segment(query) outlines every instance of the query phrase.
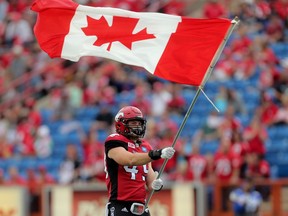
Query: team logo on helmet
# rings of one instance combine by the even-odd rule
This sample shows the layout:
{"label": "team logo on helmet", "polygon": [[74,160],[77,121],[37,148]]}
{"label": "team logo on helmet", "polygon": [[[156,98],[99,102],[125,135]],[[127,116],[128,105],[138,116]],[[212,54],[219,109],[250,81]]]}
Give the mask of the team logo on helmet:
{"label": "team logo on helmet", "polygon": [[118,122],[122,116],[123,117],[124,117],[124,113],[122,112],[118,112],[115,117],[115,121]]}

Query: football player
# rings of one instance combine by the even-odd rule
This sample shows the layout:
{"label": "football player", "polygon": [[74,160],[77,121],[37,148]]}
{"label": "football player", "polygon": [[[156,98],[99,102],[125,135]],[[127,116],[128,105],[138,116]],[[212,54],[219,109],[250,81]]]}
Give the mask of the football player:
{"label": "football player", "polygon": [[150,216],[149,209],[145,209],[146,189],[151,190],[160,191],[163,186],[163,181],[159,178],[157,179],[158,173],[153,170],[151,164],[152,160],[164,159],[168,159],[172,158],[175,152],[174,148],[170,147],[156,150],[153,150],[149,143],[142,138],[144,137],[146,128],[146,120],[143,116],[142,112],[137,108],[133,106],[126,106],[119,111],[115,117],[115,121],[116,133],[108,136],[105,142],[105,161],[106,183],[109,194],[109,201],[106,208],[106,215],[111,216],[126,216],[139,215]]}

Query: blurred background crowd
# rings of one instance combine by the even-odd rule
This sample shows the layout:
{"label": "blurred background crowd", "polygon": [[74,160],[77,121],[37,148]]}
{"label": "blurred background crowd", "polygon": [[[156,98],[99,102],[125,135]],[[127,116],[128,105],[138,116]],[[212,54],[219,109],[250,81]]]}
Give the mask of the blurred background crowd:
{"label": "blurred background crowd", "polygon": [[[84,57],[77,63],[61,59],[50,59],[39,47],[32,31],[37,15],[30,10],[32,0],[0,0],[0,184],[18,184],[28,186],[32,192],[40,185],[53,183],[62,184],[95,182],[103,183],[105,179],[103,156],[103,144],[107,135],[114,132],[114,116],[123,105],[133,105],[141,109],[148,119],[146,137],[154,148],[170,146],[195,93],[196,87],[172,83],[153,77],[141,68],[125,65],[102,58]],[[236,182],[245,177],[252,177],[256,179],[279,178],[288,176],[288,123],[288,0],[221,0],[217,1],[177,0],[158,1],[154,0],[79,0],[78,3],[94,6],[111,6],[136,11],[149,11],[205,18],[230,18],[239,17],[240,23],[231,36],[204,90],[207,95],[215,104],[219,111],[218,113],[202,93],[197,101],[176,145],[177,155],[168,162],[163,177],[166,181],[185,181],[198,180],[209,183],[218,181]],[[154,169],[159,169],[163,161],[153,162]]]}

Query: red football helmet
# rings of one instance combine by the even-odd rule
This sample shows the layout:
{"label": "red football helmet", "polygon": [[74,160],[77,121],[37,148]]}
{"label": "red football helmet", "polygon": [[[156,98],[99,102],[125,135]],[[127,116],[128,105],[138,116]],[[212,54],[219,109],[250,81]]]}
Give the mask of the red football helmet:
{"label": "red football helmet", "polygon": [[[116,132],[123,135],[127,137],[141,138],[144,137],[146,129],[146,120],[143,116],[142,112],[137,108],[133,106],[126,106],[119,110],[115,117],[115,122]],[[128,122],[132,120],[136,120],[141,122],[141,125],[137,126],[130,126],[129,127]]]}

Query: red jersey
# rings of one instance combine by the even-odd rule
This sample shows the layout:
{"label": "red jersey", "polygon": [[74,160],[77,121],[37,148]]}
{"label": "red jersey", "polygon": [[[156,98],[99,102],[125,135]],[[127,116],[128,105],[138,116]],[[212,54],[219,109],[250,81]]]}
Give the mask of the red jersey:
{"label": "red jersey", "polygon": [[244,157],[246,153],[247,153],[249,149],[248,144],[239,142],[236,142],[232,144],[229,149],[229,154],[228,152],[230,159],[231,157],[232,163],[232,167],[237,169],[240,168],[240,167],[244,161]]}
{"label": "red jersey", "polygon": [[[267,130],[263,128],[264,129],[259,130],[255,135],[248,140],[247,141],[247,142],[249,146],[249,150],[250,152],[254,152],[260,155],[264,155],[266,152],[265,141],[263,140],[267,139],[268,135]],[[247,133],[254,133],[253,128],[250,126],[249,126],[244,129],[244,134]],[[261,132],[261,136],[260,134]]]}
{"label": "red jersey", "polygon": [[148,152],[153,149],[147,141],[143,140],[141,144],[138,144],[122,135],[118,134],[112,134],[106,139],[105,144],[105,161],[106,183],[109,194],[109,201],[135,201],[140,202],[144,204],[146,197],[146,179],[148,172],[148,165],[134,166],[122,166],[117,163],[112,159],[108,157],[108,153],[110,149],[118,147],[123,147],[128,151],[132,153],[143,153]]}
{"label": "red jersey", "polygon": [[231,178],[233,170],[232,161],[229,155],[227,155],[219,152],[215,154],[214,161],[215,172],[218,179],[221,180],[228,180]]}
{"label": "red jersey", "polygon": [[261,160],[259,164],[257,165],[251,166],[253,165],[248,166],[248,174],[253,177],[261,176],[262,177],[266,178],[270,177],[270,167],[269,163],[265,160]]}
{"label": "red jersey", "polygon": [[193,155],[189,158],[188,163],[188,179],[191,180],[204,180],[207,176],[208,163],[205,157],[201,155]]}

